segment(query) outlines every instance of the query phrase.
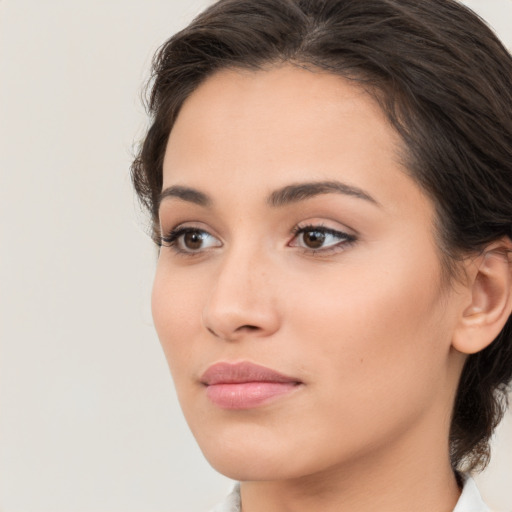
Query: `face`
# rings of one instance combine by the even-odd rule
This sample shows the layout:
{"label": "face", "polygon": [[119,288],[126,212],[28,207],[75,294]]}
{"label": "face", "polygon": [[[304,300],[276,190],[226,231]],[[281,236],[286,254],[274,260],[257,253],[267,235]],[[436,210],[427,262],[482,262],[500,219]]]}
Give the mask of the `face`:
{"label": "face", "polygon": [[446,430],[455,379],[450,361],[450,342],[456,316],[456,300],[442,283],[440,260],[433,233],[434,207],[399,163],[400,140],[370,96],[355,85],[329,74],[285,66],[261,71],[220,71],[205,82],[186,100],[170,136],[165,156],[160,218],[163,237],[152,297],[154,322],[169,364],[183,412],[204,454],[215,468],[231,477],[243,480],[298,478],[339,468],[408,442],[428,442],[424,432]]}

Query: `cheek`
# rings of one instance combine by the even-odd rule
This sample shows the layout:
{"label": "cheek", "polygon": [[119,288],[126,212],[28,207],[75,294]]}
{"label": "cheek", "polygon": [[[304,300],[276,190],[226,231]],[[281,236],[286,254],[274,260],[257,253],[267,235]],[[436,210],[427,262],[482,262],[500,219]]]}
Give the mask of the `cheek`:
{"label": "cheek", "polygon": [[166,267],[165,262],[159,261],[155,276],[151,298],[153,321],[171,372],[178,385],[181,376],[186,374],[190,365],[186,363],[193,358],[195,346],[193,341],[197,336],[200,329],[200,291],[199,282],[188,279],[182,273],[169,271]]}
{"label": "cheek", "polygon": [[297,298],[293,304],[293,333],[290,337],[301,342],[300,350],[312,372],[319,372],[325,404],[332,400],[353,412],[359,410],[364,423],[364,413],[384,409],[391,403],[405,407],[432,398],[443,381],[442,377],[449,348],[449,325],[443,312],[441,291],[438,284],[439,268],[435,255],[418,260],[408,260],[399,265],[392,265],[393,258],[388,258],[386,264],[373,261],[373,265],[350,265],[345,272],[342,267],[322,276],[317,273],[310,283],[302,282],[302,294],[298,288],[289,295]]}

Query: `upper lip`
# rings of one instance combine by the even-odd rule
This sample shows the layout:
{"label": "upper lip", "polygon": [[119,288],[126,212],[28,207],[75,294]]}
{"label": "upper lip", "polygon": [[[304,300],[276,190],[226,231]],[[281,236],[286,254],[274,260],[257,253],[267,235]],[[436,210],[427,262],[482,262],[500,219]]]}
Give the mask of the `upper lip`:
{"label": "upper lip", "polygon": [[252,363],[248,362],[231,363],[227,362],[220,362],[212,365],[204,372],[200,379],[202,383],[206,385],[227,384],[235,384],[251,382],[297,383],[301,383],[299,379],[285,375],[272,369]]}

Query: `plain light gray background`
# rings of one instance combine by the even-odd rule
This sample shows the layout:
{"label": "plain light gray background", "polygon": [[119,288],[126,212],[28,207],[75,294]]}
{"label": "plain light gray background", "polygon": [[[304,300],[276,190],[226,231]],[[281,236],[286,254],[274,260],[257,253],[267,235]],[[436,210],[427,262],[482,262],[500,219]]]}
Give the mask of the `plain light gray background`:
{"label": "plain light gray background", "polygon": [[[205,463],[181,416],[165,361],[152,326],[149,301],[155,254],[131,191],[128,172],[134,142],[143,135],[146,119],[139,97],[154,49],[208,4],[207,0],[16,0],[0,0],[0,401],[0,509],[4,512],[102,512],[205,511],[225,494],[231,482],[217,474]],[[512,413],[498,431],[493,464],[478,480],[489,502],[499,510],[512,510]],[[472,0],[467,2],[494,26],[508,46],[512,47],[512,0]]]}

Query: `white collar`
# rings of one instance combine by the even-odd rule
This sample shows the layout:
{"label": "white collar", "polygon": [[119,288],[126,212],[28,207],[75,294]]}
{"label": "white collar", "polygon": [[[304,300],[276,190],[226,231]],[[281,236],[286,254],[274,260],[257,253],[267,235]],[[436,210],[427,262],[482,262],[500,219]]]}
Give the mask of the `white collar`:
{"label": "white collar", "polygon": [[228,496],[219,504],[210,512],[241,512],[240,485],[239,483],[235,483],[234,487]]}
{"label": "white collar", "polygon": [[462,493],[453,512],[490,512],[490,510],[484,502],[481,497],[475,482],[472,478],[467,475],[462,476],[464,483]]}
{"label": "white collar", "polygon": [[[485,504],[482,499],[475,483],[473,479],[467,475],[462,477],[464,482],[463,489],[460,497],[453,512],[490,512],[489,508]],[[241,512],[240,499],[240,486],[237,482],[229,495],[225,498],[226,499],[210,512]]]}

